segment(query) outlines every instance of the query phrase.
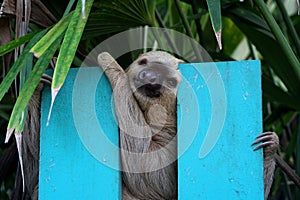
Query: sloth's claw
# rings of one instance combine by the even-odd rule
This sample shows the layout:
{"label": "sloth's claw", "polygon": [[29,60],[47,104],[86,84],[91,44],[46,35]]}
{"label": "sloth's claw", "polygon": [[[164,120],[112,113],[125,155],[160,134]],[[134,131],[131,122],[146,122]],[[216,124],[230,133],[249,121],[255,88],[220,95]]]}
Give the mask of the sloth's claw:
{"label": "sloth's claw", "polygon": [[255,141],[252,144],[252,146],[258,144],[253,150],[255,151],[262,148],[264,149],[264,156],[273,156],[276,152],[279,146],[279,140],[277,134],[273,132],[266,132],[257,136]]}

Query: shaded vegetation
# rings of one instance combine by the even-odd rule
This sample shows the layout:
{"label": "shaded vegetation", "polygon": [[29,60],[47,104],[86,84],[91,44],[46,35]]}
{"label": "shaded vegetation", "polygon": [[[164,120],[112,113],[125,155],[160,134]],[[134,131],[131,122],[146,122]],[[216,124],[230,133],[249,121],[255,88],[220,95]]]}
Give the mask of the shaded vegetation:
{"label": "shaded vegetation", "polygon": [[[98,44],[113,35],[131,28],[148,26],[168,28],[184,33],[193,38],[207,50],[212,58],[216,61],[255,59],[261,60],[262,66],[262,79],[264,114],[264,130],[273,130],[280,136],[280,145],[279,155],[296,173],[300,174],[300,121],[299,116],[300,100],[300,18],[296,0],[252,0],[246,1],[234,0],[208,1],[202,0],[122,0],[96,1],[86,0],[84,18],[83,17],[81,1],[70,0],[69,2],[54,0],[44,0],[26,1],[28,5],[24,6],[23,1],[4,0],[0,1],[2,5],[0,13],[0,54],[1,58],[0,115],[0,199],[8,199],[13,193],[18,158],[14,138],[8,144],[4,144],[6,131],[18,133],[23,131],[22,114],[37,83],[46,67],[56,68],[53,90],[57,89],[61,86],[68,71],[69,67],[79,67],[89,52]],[[300,199],[299,189],[279,166],[275,175],[275,180],[270,199]],[[121,63],[131,63],[132,54],[127,54],[120,58]],[[69,51],[68,45],[72,45],[73,52]],[[60,57],[66,60],[61,64]],[[222,49],[219,48],[222,41]]]}

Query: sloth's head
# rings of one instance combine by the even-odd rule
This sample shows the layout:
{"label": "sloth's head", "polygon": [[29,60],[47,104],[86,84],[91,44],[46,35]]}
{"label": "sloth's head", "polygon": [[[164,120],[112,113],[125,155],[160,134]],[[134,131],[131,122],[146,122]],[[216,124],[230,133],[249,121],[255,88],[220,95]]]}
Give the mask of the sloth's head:
{"label": "sloth's head", "polygon": [[171,55],[165,52],[159,51],[154,51],[143,54],[130,65],[128,73],[128,76],[130,80],[130,85],[134,93],[138,93],[138,94],[148,98],[153,99],[158,98],[165,94],[176,94],[180,80],[181,80],[180,72],[177,70],[179,62],[180,63],[184,61],[178,59]]}

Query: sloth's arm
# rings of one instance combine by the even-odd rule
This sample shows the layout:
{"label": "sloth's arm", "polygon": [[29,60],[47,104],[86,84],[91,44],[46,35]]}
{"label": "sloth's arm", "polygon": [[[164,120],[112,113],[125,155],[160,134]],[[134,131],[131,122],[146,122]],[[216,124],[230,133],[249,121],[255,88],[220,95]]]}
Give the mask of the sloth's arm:
{"label": "sloth's arm", "polygon": [[144,115],[135,99],[131,89],[129,83],[128,77],[124,71],[121,67],[109,53],[104,52],[98,55],[98,63],[101,67],[107,76],[112,86],[115,104],[115,109],[120,131],[121,146],[129,152],[144,152],[148,150],[151,140],[151,129],[145,120]]}

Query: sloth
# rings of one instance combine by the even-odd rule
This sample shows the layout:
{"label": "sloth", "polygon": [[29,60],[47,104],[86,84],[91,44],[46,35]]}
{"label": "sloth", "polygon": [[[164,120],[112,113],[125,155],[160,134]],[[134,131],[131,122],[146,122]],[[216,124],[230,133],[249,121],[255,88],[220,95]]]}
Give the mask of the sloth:
{"label": "sloth", "polygon": [[[120,147],[122,179],[122,199],[126,200],[145,199],[166,199],[168,200],[177,199],[177,136],[176,93],[181,79],[180,73],[177,69],[178,65],[181,61],[168,53],[160,51],[153,51],[141,55],[131,64],[126,72],[122,69],[114,59],[107,52],[101,53],[98,57],[98,62],[111,83],[114,97],[115,109],[120,131]],[[23,137],[23,157],[25,180],[27,195],[28,199],[38,199],[38,194],[39,136],[40,125],[39,118],[41,85],[39,85],[36,90],[29,104],[25,127]],[[271,132],[260,134],[254,144],[260,143],[254,150],[263,148],[264,152],[264,167],[265,199],[267,199],[272,183],[273,175],[275,167],[275,156],[278,145],[278,138],[275,133]]]}
{"label": "sloth", "polygon": [[[143,54],[129,66],[129,70],[125,72],[111,56],[107,52],[101,53],[98,57],[98,62],[107,76],[113,89],[116,113],[120,129],[121,167],[122,167],[123,189],[122,193],[123,199],[177,199],[177,165],[176,161],[177,155],[176,124],[177,120],[176,111],[176,95],[180,78],[180,74],[177,68],[182,61],[165,52],[159,51],[154,51]],[[256,141],[252,144],[262,143],[253,150],[264,148],[264,175],[265,199],[267,199],[272,183],[273,175],[275,167],[275,161],[274,157],[279,144],[277,135],[272,132],[267,132],[258,136]]]}
{"label": "sloth", "polygon": [[112,86],[115,104],[115,108],[120,130],[121,165],[122,169],[123,185],[123,199],[176,199],[177,195],[177,166],[176,159],[177,155],[176,128],[176,94],[180,79],[180,74],[177,67],[180,60],[165,52],[159,51],[154,51],[142,55],[130,65],[127,73],[118,65],[108,53],[103,53],[98,56],[98,62],[107,76]]}

